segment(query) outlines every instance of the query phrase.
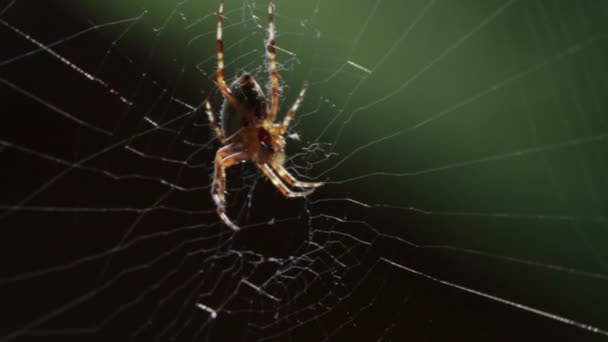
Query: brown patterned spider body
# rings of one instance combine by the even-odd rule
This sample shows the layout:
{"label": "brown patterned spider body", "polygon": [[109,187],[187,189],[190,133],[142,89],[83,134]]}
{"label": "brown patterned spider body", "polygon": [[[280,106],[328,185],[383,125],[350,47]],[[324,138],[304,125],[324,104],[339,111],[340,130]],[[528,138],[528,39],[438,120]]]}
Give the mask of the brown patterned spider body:
{"label": "brown patterned spider body", "polygon": [[[225,205],[226,181],[225,170],[234,165],[249,160],[255,163],[264,174],[285,197],[305,197],[324,183],[299,182],[284,167],[286,142],[284,136],[306,92],[305,86],[281,123],[275,122],[279,108],[279,75],[276,62],[276,47],[273,9],[274,5],[271,0],[268,7],[269,37],[267,46],[271,83],[270,104],[267,103],[264,93],[255,79],[249,74],[245,73],[228,87],[225,80],[223,41],[222,36],[223,18],[223,1],[221,1],[218,13],[217,36],[217,58],[218,62],[217,83],[224,98],[221,114],[221,127],[216,121],[210,103],[206,101],[206,109],[211,126],[224,146],[217,151],[214,164],[214,173],[211,194],[216,205],[218,214],[225,224],[236,231],[240,228],[226,216]],[[285,183],[292,187],[304,188],[304,191],[292,191]]]}

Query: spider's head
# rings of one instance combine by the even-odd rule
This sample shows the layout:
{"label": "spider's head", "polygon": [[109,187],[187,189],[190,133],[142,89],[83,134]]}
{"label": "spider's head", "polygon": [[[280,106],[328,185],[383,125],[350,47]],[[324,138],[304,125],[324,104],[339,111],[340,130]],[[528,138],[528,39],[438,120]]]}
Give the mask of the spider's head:
{"label": "spider's head", "polygon": [[285,148],[286,142],[282,135],[279,127],[269,123],[264,124],[259,126],[257,134],[260,145],[260,149],[258,153],[258,157],[261,162],[273,161],[281,165],[285,162]]}

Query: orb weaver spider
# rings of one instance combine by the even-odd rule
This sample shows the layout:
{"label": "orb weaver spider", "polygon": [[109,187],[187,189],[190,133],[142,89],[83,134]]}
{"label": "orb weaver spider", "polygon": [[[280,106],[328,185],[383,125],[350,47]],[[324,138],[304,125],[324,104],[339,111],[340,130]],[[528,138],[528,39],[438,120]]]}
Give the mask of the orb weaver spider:
{"label": "orb weaver spider", "polygon": [[[283,166],[286,157],[285,152],[286,142],[284,136],[302,101],[307,89],[306,84],[281,123],[275,123],[279,107],[279,73],[277,67],[274,16],[274,3],[270,0],[268,7],[269,36],[267,46],[271,83],[269,107],[267,104],[265,96],[259,84],[250,74],[245,73],[228,87],[225,79],[223,41],[222,37],[223,19],[223,1],[220,2],[217,26],[217,84],[223,96],[224,100],[220,114],[221,126],[217,123],[210,104],[207,100],[205,104],[210,125],[223,146],[216,152],[211,194],[217,208],[218,215],[226,225],[234,230],[239,230],[239,227],[228,218],[225,207],[226,179],[226,169],[239,163],[249,160],[253,161],[262,172],[285,197],[306,197],[324,183],[318,182],[302,182],[294,178]],[[292,187],[304,188],[304,191],[294,191],[287,187],[285,183]]]}

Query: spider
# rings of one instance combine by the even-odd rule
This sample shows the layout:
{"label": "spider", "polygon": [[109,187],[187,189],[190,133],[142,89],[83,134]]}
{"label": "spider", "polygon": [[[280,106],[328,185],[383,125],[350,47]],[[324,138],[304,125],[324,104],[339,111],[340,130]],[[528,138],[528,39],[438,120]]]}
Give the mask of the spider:
{"label": "spider", "polygon": [[[220,2],[217,26],[217,83],[224,99],[220,114],[221,126],[217,123],[210,104],[207,100],[205,105],[210,124],[218,139],[224,145],[216,152],[211,194],[217,208],[218,215],[226,225],[234,230],[240,228],[227,217],[225,205],[226,181],[225,172],[227,168],[248,160],[252,161],[284,196],[290,198],[307,196],[324,183],[318,182],[302,182],[294,178],[283,166],[286,157],[285,152],[286,142],[284,136],[302,101],[308,87],[304,85],[297,98],[281,123],[275,123],[279,107],[279,73],[277,67],[274,16],[274,3],[270,0],[268,7],[269,36],[267,46],[271,84],[269,106],[259,84],[249,73],[245,73],[229,86],[225,81],[224,58],[222,31],[224,17],[223,12],[223,1]],[[284,184],[291,186],[306,189],[302,191],[293,191]]]}

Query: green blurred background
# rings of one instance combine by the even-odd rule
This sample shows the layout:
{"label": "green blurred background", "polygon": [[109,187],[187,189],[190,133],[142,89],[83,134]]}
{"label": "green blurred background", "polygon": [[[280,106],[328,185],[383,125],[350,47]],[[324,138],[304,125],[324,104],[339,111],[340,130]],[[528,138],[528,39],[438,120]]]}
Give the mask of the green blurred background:
{"label": "green blurred background", "polygon": [[[290,140],[290,153],[296,153],[313,143],[321,143],[327,156],[314,156],[320,161],[305,175],[328,181],[317,199],[339,198],[339,206],[324,202],[309,205],[312,212],[347,218],[344,230],[349,231],[349,221],[366,221],[382,236],[379,255],[442,279],[599,328],[608,329],[608,263],[608,115],[608,1],[548,1],[468,0],[458,1],[348,0],[280,1],[276,3],[279,56],[283,88],[283,113],[296,97],[304,81],[311,85],[295,128],[302,140]],[[137,77],[144,72],[194,107],[208,96],[216,109],[222,101],[214,85],[216,1],[184,1],[64,2],[74,18],[87,20],[83,27],[141,16],[132,26],[116,25],[99,27],[95,30],[105,43],[92,43],[90,70],[99,63],[111,42],[117,43],[99,77],[124,94],[117,73],[125,55],[130,59],[120,77]],[[227,1],[225,32],[227,74],[232,80],[244,71],[250,72],[265,86],[268,80],[265,67],[266,1]],[[459,309],[448,309],[451,295],[440,289],[425,296],[436,298],[430,311],[458,314]],[[491,317],[527,317],[528,313],[491,300]],[[529,331],[548,329],[560,338],[569,324],[537,325],[546,318],[531,314]],[[144,106],[155,99],[136,96],[143,91],[135,90],[135,102]],[[575,338],[600,336],[573,329]],[[397,242],[405,240],[420,246],[413,249]],[[22,31],[40,33],[33,23]],[[410,285],[412,279],[390,279]],[[370,207],[357,206],[349,199],[364,203]],[[443,320],[438,329],[450,325]]]}
{"label": "green blurred background", "polygon": [[[452,246],[604,275],[607,269],[608,158],[607,75],[608,2],[602,1],[380,1],[277,1],[278,45],[295,56],[280,50],[279,59],[283,64],[283,108],[287,107],[306,80],[312,86],[300,113],[310,113],[297,128],[304,141],[331,142],[331,150],[341,154],[318,166],[320,172],[330,168],[330,183],[377,172],[395,173],[399,176],[372,176],[346,183],[327,186],[332,195],[374,204],[413,207],[437,214],[421,216],[412,211],[386,210],[377,214],[381,233],[407,238],[415,243]],[[172,2],[148,2],[139,7],[129,2],[105,6],[96,1],[93,13],[118,19],[146,10],[144,25],[135,26],[128,38],[131,48],[150,52],[149,64],[173,77],[183,63],[189,71],[194,63],[200,72],[185,72],[181,77],[205,95],[213,91],[215,19],[216,2],[191,1],[177,7]],[[268,82],[264,62],[266,2],[227,1],[225,34],[227,74],[235,77],[245,71],[253,72],[262,84]],[[509,262],[498,263],[489,269],[476,269],[475,256],[451,261],[464,269],[471,268],[491,279],[497,277],[524,292],[531,287],[540,286],[539,293],[587,302],[586,310],[601,310],[596,323],[606,323],[606,305],[595,305],[604,292],[584,293],[586,277],[575,277],[574,285],[549,284],[535,273],[553,273],[545,267],[527,269],[526,274],[510,273]],[[396,133],[400,134],[361,150],[334,169],[334,164],[359,147]],[[362,66],[372,73],[352,67],[348,60]],[[150,35],[149,26],[156,27],[159,37]]]}

